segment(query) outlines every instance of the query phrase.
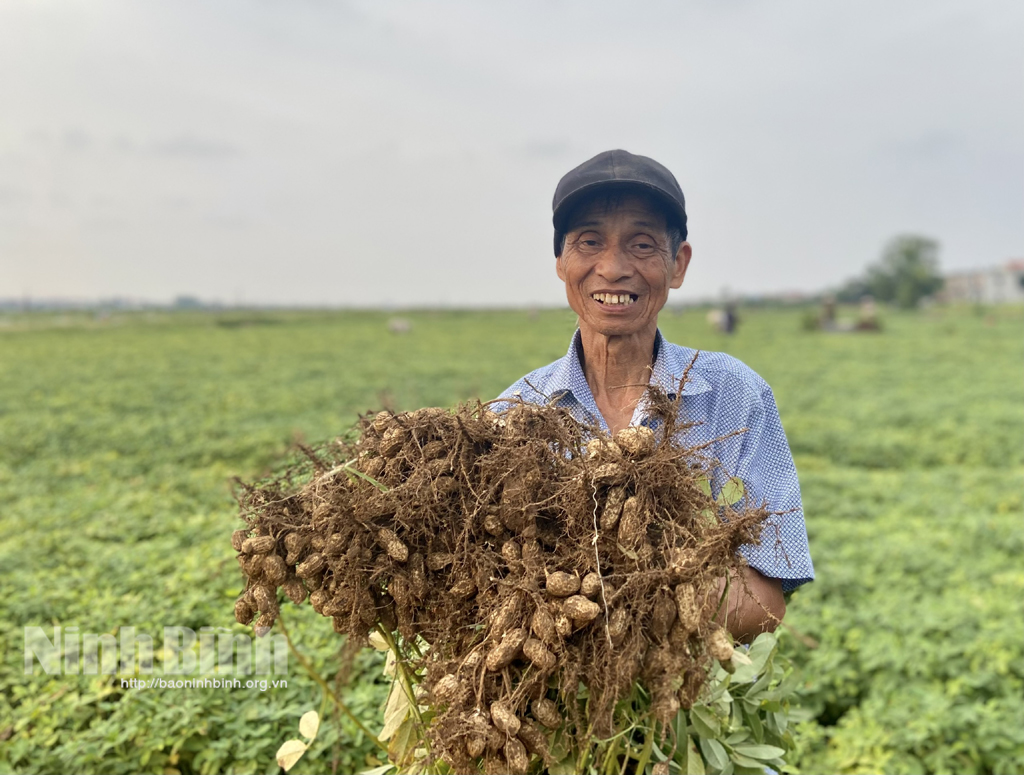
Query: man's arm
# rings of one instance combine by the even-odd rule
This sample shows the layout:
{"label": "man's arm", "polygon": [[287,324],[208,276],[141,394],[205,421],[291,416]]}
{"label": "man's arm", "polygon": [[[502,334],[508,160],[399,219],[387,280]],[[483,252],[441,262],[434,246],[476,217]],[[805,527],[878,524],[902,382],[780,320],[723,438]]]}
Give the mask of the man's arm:
{"label": "man's arm", "polygon": [[[739,573],[732,573],[727,602],[723,604],[715,619],[726,626],[736,640],[749,644],[760,632],[773,632],[783,619],[786,609],[781,580],[767,577],[752,567],[744,566]],[[713,609],[717,608],[727,581],[721,578],[715,591],[705,603]]]}
{"label": "man's arm", "polygon": [[[760,572],[762,579],[781,579],[782,591],[786,593],[814,578],[796,470],[788,441],[783,430],[772,392],[766,384],[762,384],[756,400],[751,401],[745,413],[744,425],[749,431],[726,440],[714,450],[724,470],[743,481],[746,493],[745,507],[766,506],[770,513],[761,531],[760,542],[741,546],[739,551],[751,568]],[[773,597],[760,585],[750,582],[751,576],[747,573],[744,578],[769,610],[778,613],[770,604]]]}

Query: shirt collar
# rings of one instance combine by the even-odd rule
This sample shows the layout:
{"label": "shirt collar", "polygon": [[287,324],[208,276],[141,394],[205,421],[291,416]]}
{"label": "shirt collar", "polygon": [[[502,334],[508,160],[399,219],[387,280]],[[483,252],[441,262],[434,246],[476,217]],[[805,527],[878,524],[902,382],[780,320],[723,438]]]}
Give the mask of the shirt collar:
{"label": "shirt collar", "polygon": [[[567,354],[559,360],[547,383],[547,394],[550,401],[560,401],[570,396],[574,399],[595,417],[601,417],[580,364],[581,332],[577,329],[573,337]],[[650,380],[650,385],[657,385],[671,397],[677,394],[680,379],[698,351],[687,348],[670,346],[664,339],[659,328],[656,332],[657,353]],[[682,391],[683,396],[697,395],[711,390],[711,383],[699,372],[692,368]]]}

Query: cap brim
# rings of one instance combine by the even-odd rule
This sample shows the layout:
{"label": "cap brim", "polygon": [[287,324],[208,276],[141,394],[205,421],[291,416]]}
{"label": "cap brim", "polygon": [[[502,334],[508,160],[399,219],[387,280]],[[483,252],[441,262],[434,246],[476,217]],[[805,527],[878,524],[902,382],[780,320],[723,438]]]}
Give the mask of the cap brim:
{"label": "cap brim", "polygon": [[674,216],[677,225],[685,230],[686,212],[675,199],[658,187],[644,181],[636,180],[603,180],[583,185],[565,196],[553,211],[552,222],[555,230],[554,241],[554,250],[556,257],[561,251],[561,238],[565,231],[566,221],[574,208],[585,197],[603,188],[627,190],[631,189],[653,195],[665,206],[667,212]]}

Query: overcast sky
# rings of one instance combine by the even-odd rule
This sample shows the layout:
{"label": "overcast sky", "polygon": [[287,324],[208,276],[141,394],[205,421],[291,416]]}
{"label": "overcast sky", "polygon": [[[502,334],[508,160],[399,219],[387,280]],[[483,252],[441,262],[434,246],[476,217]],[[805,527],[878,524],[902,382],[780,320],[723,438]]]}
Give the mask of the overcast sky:
{"label": "overcast sky", "polygon": [[550,201],[559,176],[599,151],[619,147],[656,158],[674,171],[686,195],[694,260],[679,299],[742,293],[819,289],[861,272],[894,234],[910,232],[935,237],[944,269],[993,266],[1024,254],[1024,6],[1019,0],[832,3],[818,0],[671,2],[344,2],[284,0],[139,2],[0,0],[0,297],[128,297],[164,301],[184,293],[229,303],[518,305],[565,303],[551,255]]}

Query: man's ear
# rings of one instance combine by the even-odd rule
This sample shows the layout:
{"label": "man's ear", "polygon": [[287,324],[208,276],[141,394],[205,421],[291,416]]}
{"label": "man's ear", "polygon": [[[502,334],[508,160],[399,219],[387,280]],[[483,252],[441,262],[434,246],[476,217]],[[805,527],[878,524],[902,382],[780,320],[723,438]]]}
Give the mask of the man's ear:
{"label": "man's ear", "polygon": [[560,280],[565,281],[565,279],[562,262],[563,260],[564,250],[563,248],[563,252],[556,256],[556,273]]}
{"label": "man's ear", "polygon": [[673,264],[673,270],[670,287],[677,290],[683,283],[684,278],[692,257],[692,246],[686,240],[679,245]]}

